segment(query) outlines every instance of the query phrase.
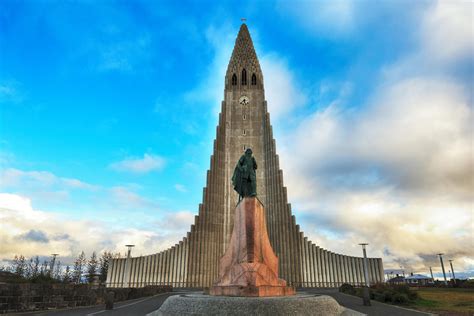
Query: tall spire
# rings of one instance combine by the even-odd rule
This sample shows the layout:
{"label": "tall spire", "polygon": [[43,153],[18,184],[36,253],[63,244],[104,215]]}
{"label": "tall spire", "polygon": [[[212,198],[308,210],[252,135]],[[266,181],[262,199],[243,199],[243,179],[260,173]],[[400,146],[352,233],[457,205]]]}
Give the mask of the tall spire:
{"label": "tall spire", "polygon": [[259,62],[254,47],[251,37],[246,24],[244,22],[240,28],[231,57],[229,63],[227,70],[226,77],[226,82],[229,82],[233,74],[240,74],[243,69],[246,69],[247,73],[252,74],[254,72],[261,83],[263,82],[263,78]]}

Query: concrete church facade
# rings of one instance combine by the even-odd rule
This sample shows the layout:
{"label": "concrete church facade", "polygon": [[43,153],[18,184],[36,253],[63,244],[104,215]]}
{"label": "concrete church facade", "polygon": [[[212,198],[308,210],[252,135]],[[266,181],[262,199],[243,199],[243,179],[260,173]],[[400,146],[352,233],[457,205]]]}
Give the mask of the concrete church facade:
{"label": "concrete church facade", "polygon": [[[236,163],[246,148],[251,148],[257,161],[257,189],[258,197],[265,207],[268,232],[271,244],[279,259],[280,278],[285,279],[289,285],[300,287],[337,287],[343,283],[360,284],[364,283],[363,258],[341,255],[319,247],[305,237],[296,221],[287,198],[286,188],[283,184],[283,174],[280,168],[265,98],[263,74],[247,27],[244,23],[240,28],[228,67],[225,79],[225,90],[214,143],[214,150],[210,160],[210,169],[207,173],[207,184],[203,191],[203,201],[199,206],[199,212],[188,234],[173,247],[156,254],[132,258],[114,259],[110,262],[107,278],[107,287],[139,287],[158,284],[171,285],[175,287],[209,287],[217,279],[219,258],[223,255],[229,242],[233,226],[233,215],[239,197],[232,187],[231,179]],[[368,258],[369,275],[371,283],[383,281],[382,258]]]}

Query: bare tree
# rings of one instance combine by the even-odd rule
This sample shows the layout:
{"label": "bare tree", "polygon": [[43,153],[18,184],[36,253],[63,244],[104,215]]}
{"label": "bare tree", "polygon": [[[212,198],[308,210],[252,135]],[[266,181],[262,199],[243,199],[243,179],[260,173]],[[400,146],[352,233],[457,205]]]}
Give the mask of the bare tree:
{"label": "bare tree", "polygon": [[48,275],[49,267],[50,266],[49,261],[48,261],[45,259],[42,264],[40,268],[39,274],[43,276],[44,276]]}
{"label": "bare tree", "polygon": [[55,270],[54,268],[53,278],[59,281],[61,281],[62,276],[62,272],[61,261],[57,261],[55,264]]}
{"label": "bare tree", "polygon": [[72,279],[72,275],[71,272],[70,267],[71,266],[67,265],[63,276],[63,282],[66,283],[71,283]]}
{"label": "bare tree", "polygon": [[25,278],[30,279],[32,276],[32,269],[34,260],[32,256],[29,260],[27,260],[25,268]]}
{"label": "bare tree", "polygon": [[33,260],[33,257],[30,261],[31,268],[30,266],[31,273],[30,278],[34,278],[38,276],[39,272],[39,269],[40,261],[38,256],[36,256]]}
{"label": "bare tree", "polygon": [[14,273],[18,275],[18,276],[25,277],[26,272],[26,268],[27,264],[24,256],[22,255],[19,256],[15,255],[13,262]]}
{"label": "bare tree", "polygon": [[73,274],[73,281],[78,284],[81,283],[82,279],[83,272],[86,261],[85,253],[82,251],[80,255],[76,258],[74,265]]}
{"label": "bare tree", "polygon": [[48,272],[48,276],[52,278],[55,278],[56,259],[56,258],[58,254],[52,254],[51,257],[50,264]]}

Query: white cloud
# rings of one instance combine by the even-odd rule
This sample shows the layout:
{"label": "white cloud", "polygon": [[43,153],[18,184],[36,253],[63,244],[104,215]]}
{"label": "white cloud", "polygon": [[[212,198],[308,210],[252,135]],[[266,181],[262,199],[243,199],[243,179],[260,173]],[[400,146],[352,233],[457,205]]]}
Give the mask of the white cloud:
{"label": "white cloud", "polygon": [[96,43],[98,52],[97,57],[99,58],[98,63],[98,71],[115,71],[128,72],[133,70],[144,60],[149,59],[151,55],[150,52],[150,46],[151,40],[149,34],[142,34],[136,37],[124,40],[118,40],[113,36],[114,40],[108,43],[100,42]]}
{"label": "white cloud", "polygon": [[116,186],[109,189],[111,196],[112,201],[109,202],[115,204],[119,207],[125,209],[134,209],[136,210],[141,208],[145,208],[158,209],[159,207],[157,202],[147,198],[143,197],[136,193],[123,186]]}
{"label": "white cloud", "polygon": [[[398,81],[385,86],[373,97],[370,105],[355,113],[332,106],[315,113],[300,124],[299,128],[285,138],[281,156],[290,198],[297,209],[301,210],[299,221],[310,236],[323,246],[337,251],[358,254],[359,250],[355,245],[361,241],[370,241],[372,255],[383,256],[386,267],[402,265],[423,272],[433,261],[432,254],[442,251],[457,260],[459,269],[473,269],[468,259],[474,248],[470,235],[472,230],[472,194],[474,190],[472,156],[473,117],[468,94],[462,86],[451,80],[416,77]],[[301,217],[309,219],[301,221]]]}
{"label": "white cloud", "polygon": [[163,215],[161,219],[157,221],[157,228],[161,230],[166,230],[164,231],[173,230],[171,231],[177,230],[183,232],[181,236],[178,236],[178,238],[184,237],[186,233],[194,222],[195,213],[188,211],[178,211],[180,212],[170,213]]}
{"label": "white cloud", "polygon": [[22,85],[18,81],[11,79],[10,80],[6,80],[0,81],[0,103],[15,103],[13,104],[21,103],[25,98],[24,92],[22,90]]}
{"label": "white cloud", "polygon": [[[26,212],[24,213],[32,212],[33,210],[31,205],[31,201],[27,198],[19,195],[3,193],[0,193],[1,199],[1,204],[3,208],[10,209],[14,209],[19,211],[20,212]],[[2,215],[1,213],[0,216]]]}
{"label": "white cloud", "polygon": [[92,190],[96,190],[101,187],[94,185],[72,178],[67,178],[59,177],[48,171],[25,171],[13,168],[8,168],[0,171],[0,188],[42,188],[40,189],[55,187],[74,189]]}
{"label": "white cloud", "polygon": [[77,179],[69,178],[62,178],[61,180],[67,187],[72,188],[78,189],[97,190],[98,188],[98,186],[89,184],[81,181]]}
{"label": "white cloud", "polygon": [[[5,169],[5,167],[13,161],[14,161],[15,156],[11,153],[3,150],[3,151],[0,152],[0,169]],[[0,139],[0,145],[5,146],[9,143],[5,141]]]}
{"label": "white cloud", "polygon": [[69,213],[75,216],[82,212],[91,218],[99,218],[113,212],[117,220],[125,218],[124,214],[128,214],[132,211],[145,216],[147,212],[160,210],[160,205],[157,199],[149,198],[140,194],[142,187],[136,184],[125,184],[108,187],[87,183],[77,179],[61,177],[47,171],[26,171],[10,168],[0,171],[0,192],[2,191],[17,194],[21,196],[26,196],[36,204],[46,208]]}
{"label": "white cloud", "polygon": [[[336,251],[358,253],[357,242],[370,241],[372,255],[383,256],[387,266],[403,261],[406,266],[415,269],[424,269],[430,254],[442,251],[456,259],[460,268],[469,269],[469,254],[474,251],[474,246],[470,237],[472,230],[472,192],[474,192],[472,155],[473,116],[468,94],[462,86],[450,80],[427,78],[408,78],[382,88],[373,98],[370,104],[358,112],[348,111],[332,106],[319,111],[304,120],[295,131],[290,132],[282,141],[281,160],[290,199],[298,212],[297,218],[310,237],[323,246]],[[390,254],[382,253],[385,248]]]}
{"label": "white cloud", "polygon": [[[473,269],[469,255],[474,249],[470,236],[473,220],[470,211],[473,187],[472,178],[472,111],[468,92],[460,83],[448,76],[431,76],[431,66],[440,62],[424,53],[429,51],[427,41],[423,41],[420,48],[380,72],[385,75],[377,90],[363,106],[346,110],[343,105],[350,104],[352,92],[357,87],[351,82],[335,82],[325,78],[312,98],[302,92],[288,62],[274,54],[260,54],[265,79],[266,96],[272,120],[284,117],[295,121],[297,128],[280,133],[277,123],[275,133],[285,136],[277,139],[289,197],[297,214],[297,220],[310,238],[320,245],[336,252],[360,255],[359,242],[369,241],[369,255],[383,257],[386,267],[403,266],[423,272],[427,265],[433,265],[433,254],[442,251],[457,260],[459,269]],[[299,121],[294,114],[308,100],[317,100],[319,110]],[[348,33],[355,24],[352,6],[348,5],[339,18],[346,21],[337,32]],[[221,80],[213,70],[198,90],[215,91],[223,84],[215,85],[212,80]],[[216,53],[215,65],[223,74],[230,54],[221,50]],[[337,14],[334,6],[319,13],[327,18],[316,23],[326,23]],[[446,212],[452,218],[448,223],[445,217]],[[216,103],[222,98],[214,96]],[[451,58],[460,54],[450,54]]]}
{"label": "white cloud", "polygon": [[10,260],[16,255],[22,254],[28,257],[39,255],[48,257],[52,253],[59,253],[62,263],[72,263],[73,259],[83,250],[89,255],[94,251],[102,251],[125,252],[125,244],[135,244],[134,255],[155,253],[173,245],[184,236],[194,218],[191,213],[185,211],[166,214],[160,228],[151,230],[141,229],[135,227],[116,229],[113,222],[109,222],[106,218],[99,220],[80,220],[45,211],[37,210],[32,206],[30,198],[14,194],[0,193],[0,238],[2,246],[0,250],[0,266],[2,260]]}
{"label": "white cloud", "polygon": [[197,101],[204,102],[211,102],[215,107],[216,111],[215,112],[220,110],[220,105],[223,98],[224,83],[224,79],[235,40],[235,36],[236,32],[228,25],[221,26],[219,27],[211,26],[207,28],[205,33],[207,42],[212,48],[214,52],[214,56],[212,61],[208,68],[208,70],[200,79],[200,83],[190,91],[185,94],[185,100],[188,102],[193,102]]}
{"label": "white cloud", "polygon": [[[462,87],[445,80],[433,80],[429,78],[414,78],[399,82],[382,91],[374,98],[372,105],[355,114],[332,106],[315,113],[301,122],[300,127],[287,137],[286,142],[292,149],[304,152],[303,164],[317,171],[337,171],[338,167],[344,173],[343,167],[352,169],[369,165],[381,169],[398,168],[397,172],[389,176],[399,178],[406,189],[420,188],[424,185],[429,185],[429,179],[420,180],[431,172],[430,179],[437,183],[457,185],[460,190],[465,190],[465,170],[469,166],[470,138],[472,130],[470,123],[472,116],[468,97]],[[311,139],[312,146],[308,147],[307,140]],[[432,178],[435,174],[446,178]],[[459,183],[450,183],[458,179]]]}
{"label": "white cloud", "polygon": [[127,158],[121,161],[110,164],[109,167],[117,171],[123,171],[142,174],[143,173],[147,173],[153,171],[161,170],[165,164],[165,159],[159,156],[155,155],[148,154],[144,154],[143,158],[137,158],[135,157]]}
{"label": "white cloud", "polygon": [[285,16],[290,16],[295,22],[300,24],[305,28],[310,31],[320,35],[335,36],[345,35],[353,30],[356,26],[357,22],[355,8],[356,6],[354,2],[341,0],[326,1],[322,0],[316,0],[312,1],[304,1],[300,2],[296,5],[288,1],[278,1],[277,8],[280,13]]}
{"label": "white cloud", "polygon": [[306,101],[306,96],[298,89],[294,85],[295,83],[294,76],[287,63],[275,54],[270,54],[262,56],[261,60],[261,65],[263,73],[268,80],[265,80],[265,95],[272,118],[277,120],[294,110],[299,106],[303,105]]}
{"label": "white cloud", "polygon": [[184,185],[180,184],[175,184],[174,186],[177,191],[182,192],[183,192],[183,193],[188,191],[186,187]]}
{"label": "white cloud", "polygon": [[450,62],[458,60],[462,58],[472,58],[472,54],[474,49],[473,12],[473,4],[469,1],[436,1],[432,3],[431,8],[425,12],[422,18],[421,35],[422,44],[431,58],[439,62]]}
{"label": "white cloud", "polygon": [[[474,49],[474,30],[472,26],[472,10],[473,6],[471,2],[453,1],[437,1],[430,3],[429,7],[418,15],[419,23],[419,28],[412,30],[417,43],[415,49],[408,51],[406,55],[392,64],[384,66],[381,73],[386,84],[395,83],[408,77],[422,76],[439,77],[449,77],[453,80],[462,80],[459,75],[459,71],[467,71],[473,67],[472,53]],[[472,84],[472,76],[467,75],[465,84],[471,88]]]}
{"label": "white cloud", "polygon": [[[443,252],[451,259],[455,259],[459,270],[474,270],[471,257],[474,250],[472,238],[472,209],[474,186],[473,177],[473,113],[470,87],[472,83],[456,76],[452,69],[472,58],[473,46],[471,4],[437,1],[420,15],[420,28],[412,30],[421,38],[418,45],[395,63],[381,70],[381,82],[367,103],[360,107],[347,109],[344,105],[351,105],[351,100],[342,94],[299,122],[296,129],[281,133],[285,137],[278,139],[280,157],[290,200],[305,233],[319,245],[335,251],[356,255],[360,255],[359,242],[368,241],[370,255],[383,257],[386,268],[403,266],[414,271],[426,272],[429,266],[437,265],[436,253]],[[326,85],[322,85],[319,94],[326,92]]]}

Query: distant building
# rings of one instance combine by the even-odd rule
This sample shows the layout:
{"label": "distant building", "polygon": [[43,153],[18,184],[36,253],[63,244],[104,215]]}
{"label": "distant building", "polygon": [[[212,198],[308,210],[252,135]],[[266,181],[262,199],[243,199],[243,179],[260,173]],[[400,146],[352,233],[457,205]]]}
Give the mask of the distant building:
{"label": "distant building", "polygon": [[426,285],[434,283],[432,282],[434,281],[430,277],[420,274],[415,274],[411,273],[410,276],[406,277],[405,280],[408,285]]}
{"label": "distant building", "polygon": [[402,276],[397,275],[397,276],[392,278],[387,281],[390,284],[403,284],[407,283],[405,282],[405,278],[406,277]]}
{"label": "distant building", "polygon": [[387,281],[389,284],[407,284],[411,286],[422,286],[426,285],[433,284],[433,280],[429,277],[421,274],[415,274],[411,273],[410,276],[405,277],[397,274],[396,276],[392,278]]}

